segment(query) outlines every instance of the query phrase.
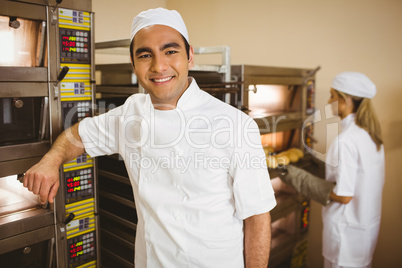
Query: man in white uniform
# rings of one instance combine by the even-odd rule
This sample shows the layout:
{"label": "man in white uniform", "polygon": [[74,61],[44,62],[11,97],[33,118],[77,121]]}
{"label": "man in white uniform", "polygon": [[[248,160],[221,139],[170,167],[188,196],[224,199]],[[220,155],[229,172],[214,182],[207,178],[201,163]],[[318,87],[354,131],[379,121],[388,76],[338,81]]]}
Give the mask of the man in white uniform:
{"label": "man in white uniform", "polygon": [[59,186],[58,167],[63,163],[81,154],[85,151],[92,156],[119,153],[124,159],[133,188],[138,217],[135,252],[135,267],[267,267],[270,248],[270,211],[276,204],[266,165],[265,155],[262,149],[258,128],[254,121],[242,112],[218,100],[201,90],[194,79],[188,77],[188,71],[193,65],[193,48],[188,45],[188,33],[181,16],[175,11],[158,8],[140,13],[132,22],[131,49],[133,67],[139,82],[149,94],[136,94],[128,98],[125,104],[105,114],[81,121],[59,137],[47,155],[26,173],[23,185],[41,196],[41,200],[52,202]]}

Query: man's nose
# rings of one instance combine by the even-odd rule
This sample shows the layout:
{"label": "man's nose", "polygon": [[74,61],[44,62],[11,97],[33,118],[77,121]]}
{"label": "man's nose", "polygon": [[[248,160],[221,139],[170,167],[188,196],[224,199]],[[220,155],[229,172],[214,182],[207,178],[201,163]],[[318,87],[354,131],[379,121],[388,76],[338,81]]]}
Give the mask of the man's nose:
{"label": "man's nose", "polygon": [[155,55],[153,58],[151,69],[153,72],[160,73],[166,70],[168,65],[167,62],[167,58],[162,55]]}

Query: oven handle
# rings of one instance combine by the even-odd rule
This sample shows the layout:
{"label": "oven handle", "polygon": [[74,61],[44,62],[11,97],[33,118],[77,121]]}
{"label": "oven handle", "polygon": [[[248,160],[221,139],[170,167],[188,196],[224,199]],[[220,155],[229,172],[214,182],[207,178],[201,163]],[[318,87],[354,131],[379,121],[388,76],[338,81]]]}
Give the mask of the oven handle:
{"label": "oven handle", "polygon": [[54,266],[52,266],[53,262],[53,251],[55,250],[53,250],[55,242],[55,240],[56,239],[52,238],[51,239],[49,242],[49,251],[48,249],[49,255],[49,265],[48,267],[50,268]]}
{"label": "oven handle", "polygon": [[40,131],[40,140],[44,140],[48,123],[48,114],[49,102],[48,97],[44,97],[43,99],[43,103],[41,108],[41,112]]}
{"label": "oven handle", "polygon": [[43,21],[41,26],[41,34],[39,50],[38,60],[37,64],[38,66],[42,66],[43,57],[44,51],[45,36],[46,27],[46,23],[47,22]]}
{"label": "oven handle", "polygon": [[57,80],[54,84],[53,86],[54,92],[54,100],[57,100],[59,97],[59,90],[58,86],[60,82],[61,81],[62,81],[68,72],[69,71],[69,67],[68,66],[64,66],[60,72],[57,78]]}

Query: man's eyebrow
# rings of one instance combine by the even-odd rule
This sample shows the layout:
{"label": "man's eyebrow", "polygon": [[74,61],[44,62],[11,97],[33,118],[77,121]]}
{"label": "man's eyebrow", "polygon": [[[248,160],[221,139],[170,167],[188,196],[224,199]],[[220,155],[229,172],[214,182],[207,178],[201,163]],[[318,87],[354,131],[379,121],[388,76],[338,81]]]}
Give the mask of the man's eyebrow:
{"label": "man's eyebrow", "polygon": [[161,46],[160,50],[162,51],[169,48],[181,48],[181,47],[178,43],[174,42],[169,42],[171,43],[167,43]]}
{"label": "man's eyebrow", "polygon": [[146,52],[151,53],[152,50],[150,48],[146,47],[140,47],[142,48],[138,48],[135,52],[136,57],[137,56],[142,53]]}
{"label": "man's eyebrow", "polygon": [[[162,51],[169,48],[181,48],[181,47],[178,43],[174,42],[170,42],[165,44],[160,47],[160,51]],[[135,51],[135,55],[137,56],[142,53],[152,53],[152,49],[148,47],[140,47]]]}

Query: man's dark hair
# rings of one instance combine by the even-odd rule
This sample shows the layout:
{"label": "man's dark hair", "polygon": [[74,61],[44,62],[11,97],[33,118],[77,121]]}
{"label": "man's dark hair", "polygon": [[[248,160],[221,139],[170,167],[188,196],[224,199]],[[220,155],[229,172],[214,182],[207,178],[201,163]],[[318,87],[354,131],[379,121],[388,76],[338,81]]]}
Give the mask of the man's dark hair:
{"label": "man's dark hair", "polygon": [[[189,54],[190,46],[186,39],[183,35],[181,35],[183,39],[185,46],[186,51],[188,59],[189,59],[190,54],[189,56]],[[130,56],[134,67],[133,51],[133,43],[134,37],[130,44]]]}

